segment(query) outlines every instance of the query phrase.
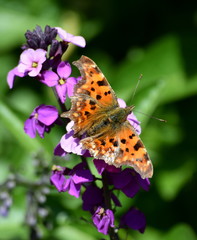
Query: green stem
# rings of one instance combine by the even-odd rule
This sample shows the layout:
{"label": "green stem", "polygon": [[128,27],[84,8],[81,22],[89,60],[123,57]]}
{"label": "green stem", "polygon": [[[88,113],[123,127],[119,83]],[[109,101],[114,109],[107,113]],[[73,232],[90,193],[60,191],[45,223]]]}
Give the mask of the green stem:
{"label": "green stem", "polygon": [[65,105],[65,104],[62,103],[59,97],[55,88],[56,87],[52,87],[54,94],[57,100],[59,105],[62,112],[64,112],[68,111]]}
{"label": "green stem", "polygon": [[[103,190],[104,195],[105,207],[106,209],[110,209],[110,210],[112,209],[111,202],[111,193],[109,189],[107,175],[105,171],[102,174]],[[108,233],[110,237],[110,240],[119,240],[119,237],[116,231],[115,232],[115,228],[111,228],[110,226],[109,231],[109,233]]]}

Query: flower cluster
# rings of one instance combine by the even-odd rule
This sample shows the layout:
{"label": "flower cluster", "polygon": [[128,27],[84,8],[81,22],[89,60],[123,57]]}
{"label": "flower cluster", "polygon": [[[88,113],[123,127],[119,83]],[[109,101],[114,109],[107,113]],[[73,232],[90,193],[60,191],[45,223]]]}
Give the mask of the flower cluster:
{"label": "flower cluster", "polygon": [[12,192],[15,186],[16,185],[15,180],[13,175],[10,175],[6,181],[2,184],[0,186],[0,216],[6,217],[8,214],[10,208],[12,204]]}
{"label": "flower cluster", "polygon": [[[19,62],[17,66],[10,70],[7,76],[7,81],[10,88],[13,88],[14,83],[16,76],[21,77],[25,77],[27,76],[35,78],[49,87],[53,87],[62,105],[65,101],[67,96],[70,97],[73,95],[73,88],[80,78],[70,77],[72,71],[71,66],[67,61],[62,61],[61,59],[68,47],[69,42],[81,47],[85,47],[85,39],[80,36],[75,36],[58,27],[56,28],[52,28],[46,25],[44,32],[42,30],[38,25],[35,30],[32,32],[28,30],[25,35],[27,42],[22,46],[23,52],[21,53]],[[32,113],[25,123],[24,130],[30,137],[34,138],[37,132],[40,137],[44,138],[44,132],[49,132],[52,125],[54,124],[58,117],[58,111],[55,107],[51,106],[40,105],[34,109]],[[57,35],[61,38],[61,42],[56,39]]]}
{"label": "flower cluster", "polygon": [[[91,172],[86,160],[90,155],[89,151],[83,149],[78,138],[74,137],[74,132],[72,129],[73,123],[71,120],[66,127],[67,133],[63,135],[60,141],[54,149],[54,154],[63,157],[70,153],[76,154],[81,156],[82,161],[71,169],[66,167],[53,165],[50,181],[59,192],[65,192],[77,198],[82,197],[82,204],[83,210],[90,212],[93,224],[100,233],[107,234],[113,229],[114,231],[120,228],[131,228],[143,232],[146,225],[145,217],[142,212],[132,206],[122,217],[119,224],[115,224],[115,212],[117,208],[122,206],[120,201],[117,196],[118,191],[125,195],[129,198],[133,198],[141,188],[148,192],[150,183],[148,179],[142,179],[139,174],[130,168],[123,169],[108,165],[102,160],[96,159],[92,160],[97,171],[96,175]],[[25,35],[27,41],[22,47],[22,51],[18,65],[11,70],[8,74],[7,81],[10,88],[12,88],[16,77],[31,77],[35,78],[40,82],[53,89],[60,105],[64,104],[67,97],[70,98],[73,94],[74,86],[81,78],[81,76],[75,77],[71,76],[72,71],[70,63],[66,61],[62,61],[62,56],[67,49],[70,43],[80,47],[85,47],[86,44],[84,38],[80,36],[75,36],[58,27],[53,28],[46,26],[44,32],[38,25],[34,31],[27,31]],[[34,109],[29,118],[25,121],[24,130],[31,138],[35,137],[37,132],[41,138],[44,138],[44,133],[49,131],[58,121],[58,110],[55,106],[41,104]],[[141,132],[140,124],[132,112],[127,118],[139,135]],[[118,99],[119,106],[123,108],[127,106],[123,100]],[[56,40],[57,35],[62,40]],[[96,184],[101,181],[103,184]]]}

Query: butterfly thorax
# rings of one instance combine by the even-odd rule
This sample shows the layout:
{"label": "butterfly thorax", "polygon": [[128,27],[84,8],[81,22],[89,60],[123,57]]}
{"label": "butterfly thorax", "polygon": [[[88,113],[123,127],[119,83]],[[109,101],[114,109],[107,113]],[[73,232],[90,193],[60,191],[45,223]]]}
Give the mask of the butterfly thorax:
{"label": "butterfly thorax", "polygon": [[121,124],[126,121],[127,116],[131,113],[134,106],[124,108],[118,107],[109,111],[102,115],[102,118],[94,122],[90,129],[88,129],[87,134],[89,136],[96,135],[100,133],[105,132],[106,128],[110,128],[115,131],[116,129],[120,128]]}

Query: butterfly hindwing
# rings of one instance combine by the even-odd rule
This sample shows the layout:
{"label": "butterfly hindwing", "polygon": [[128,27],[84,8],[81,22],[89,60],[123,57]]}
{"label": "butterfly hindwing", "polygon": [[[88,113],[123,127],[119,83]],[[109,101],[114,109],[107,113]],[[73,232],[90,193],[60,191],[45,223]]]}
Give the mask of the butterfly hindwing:
{"label": "butterfly hindwing", "polygon": [[83,147],[89,150],[92,155],[96,158],[105,160],[105,162],[111,165],[118,167],[125,165],[131,166],[140,174],[142,178],[148,178],[152,177],[153,172],[152,165],[147,152],[141,140],[138,135],[134,129],[128,121],[126,121],[117,132],[113,132],[112,129],[108,130],[103,134],[99,137],[100,136],[94,136],[86,138],[81,140]]}
{"label": "butterfly hindwing", "polygon": [[142,178],[148,178],[152,177],[153,171],[153,169],[152,164],[146,149],[140,138],[131,124],[127,121],[125,122],[124,122],[120,130],[117,134],[117,136],[119,140],[119,155],[115,158],[114,163],[115,166],[119,167],[123,165],[128,165],[132,167],[140,174]]}

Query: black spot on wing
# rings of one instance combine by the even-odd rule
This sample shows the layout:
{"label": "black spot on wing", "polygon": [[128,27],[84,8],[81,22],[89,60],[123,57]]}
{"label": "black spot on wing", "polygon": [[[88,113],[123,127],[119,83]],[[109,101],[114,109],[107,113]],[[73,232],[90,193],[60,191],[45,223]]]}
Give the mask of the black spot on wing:
{"label": "black spot on wing", "polygon": [[86,111],[85,110],[85,115],[88,116],[90,115],[90,112]]}
{"label": "black spot on wing", "polygon": [[138,149],[143,147],[143,146],[142,142],[139,140],[138,141],[135,145],[134,148],[136,151],[140,150]]}
{"label": "black spot on wing", "polygon": [[97,73],[100,73],[100,71],[98,67],[96,65],[94,68]]}
{"label": "black spot on wing", "polygon": [[121,139],[121,143],[125,144],[126,143],[126,139]]}
{"label": "black spot on wing", "polygon": [[99,100],[102,98],[101,95],[96,95],[96,99]]}
{"label": "black spot on wing", "polygon": [[96,103],[94,101],[90,100],[89,103],[91,105],[95,105]]}
{"label": "black spot on wing", "polygon": [[149,159],[148,154],[146,152],[144,155],[144,159],[148,161]]}
{"label": "black spot on wing", "polygon": [[106,144],[105,140],[101,140],[101,145],[103,146],[107,145]]}
{"label": "black spot on wing", "polygon": [[124,151],[125,150],[121,149],[119,150],[121,155],[123,155]]}
{"label": "black spot on wing", "polygon": [[96,109],[96,106],[93,106],[89,109],[94,110]]}
{"label": "black spot on wing", "polygon": [[128,137],[131,139],[136,135],[134,134],[133,134]]}
{"label": "black spot on wing", "polygon": [[85,89],[83,89],[82,92],[84,94],[90,95],[90,91],[89,91]]}
{"label": "black spot on wing", "polygon": [[108,86],[108,84],[106,80],[104,79],[100,81],[97,81],[98,86]]}
{"label": "black spot on wing", "polygon": [[107,96],[109,94],[111,94],[111,91],[107,91],[109,92],[104,92],[104,95]]}

